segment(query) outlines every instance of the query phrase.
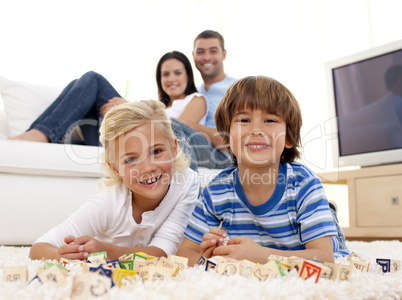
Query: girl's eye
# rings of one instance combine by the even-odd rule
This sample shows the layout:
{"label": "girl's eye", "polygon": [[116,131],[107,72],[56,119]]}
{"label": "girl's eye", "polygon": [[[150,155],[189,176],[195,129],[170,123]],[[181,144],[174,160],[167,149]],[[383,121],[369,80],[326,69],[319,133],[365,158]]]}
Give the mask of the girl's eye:
{"label": "girl's eye", "polygon": [[138,160],[135,158],[128,158],[124,160],[125,165],[126,164],[130,164],[135,162]]}
{"label": "girl's eye", "polygon": [[164,77],[166,77],[170,74],[166,73],[162,73],[163,78]]}
{"label": "girl's eye", "polygon": [[182,74],[182,72],[176,72],[176,73],[174,74],[178,76]]}
{"label": "girl's eye", "polygon": [[163,152],[163,150],[161,149],[155,149],[152,151],[152,155],[156,156],[157,155]]}

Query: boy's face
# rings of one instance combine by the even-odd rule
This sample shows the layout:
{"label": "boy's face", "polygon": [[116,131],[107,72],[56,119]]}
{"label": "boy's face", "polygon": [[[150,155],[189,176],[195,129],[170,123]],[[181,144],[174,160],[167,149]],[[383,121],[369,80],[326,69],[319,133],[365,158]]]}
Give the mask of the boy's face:
{"label": "boy's face", "polygon": [[233,153],[236,156],[239,167],[255,168],[278,167],[281,155],[285,147],[290,148],[293,146],[287,142],[286,135],[286,125],[282,118],[276,115],[270,114],[261,110],[252,110],[245,108],[235,114],[232,120],[230,128],[230,146]]}
{"label": "boy's face", "polygon": [[223,61],[226,56],[226,50],[221,49],[220,40],[216,38],[211,38],[205,39],[201,38],[196,40],[194,44],[193,57],[196,67],[201,74],[203,78],[212,78],[219,75],[219,74],[223,73]]}
{"label": "boy's face", "polygon": [[153,123],[147,123],[136,128],[120,136],[116,139],[115,152],[115,162],[111,165],[116,173],[133,193],[134,201],[146,201],[146,205],[158,205],[167,192],[173,175],[173,162],[177,152],[177,140],[171,141],[164,135],[159,126]]}

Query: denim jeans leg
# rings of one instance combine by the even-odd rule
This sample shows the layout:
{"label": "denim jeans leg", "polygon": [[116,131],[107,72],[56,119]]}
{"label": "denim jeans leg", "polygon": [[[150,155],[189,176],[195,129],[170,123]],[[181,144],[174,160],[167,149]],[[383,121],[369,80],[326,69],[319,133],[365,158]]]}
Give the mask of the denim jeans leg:
{"label": "denim jeans leg", "polygon": [[[219,150],[212,146],[208,140],[201,134],[190,127],[172,118],[172,128],[178,138],[183,138],[187,143],[192,150],[190,150],[191,153],[194,152],[196,160],[198,167],[203,167],[215,169],[219,169],[224,168],[230,165],[230,159],[227,153],[223,151]],[[194,156],[191,158],[194,159]]]}
{"label": "denim jeans leg", "polygon": [[186,157],[190,162],[190,168],[195,171],[198,172],[198,170],[197,159],[194,151],[192,147],[187,143],[185,134],[184,133],[180,126],[181,125],[176,124],[172,119],[171,127],[178,141],[178,145],[180,146],[181,150]]}
{"label": "denim jeans leg", "polygon": [[[51,142],[58,143],[67,132],[73,129],[79,120],[88,119],[83,122],[87,124],[92,122],[98,124],[99,122],[99,111],[100,107],[113,97],[121,97],[112,86],[104,77],[97,73],[91,71],[86,73],[80,78],[72,82],[65,88],[61,94],[47,110],[31,125],[30,129],[36,128],[48,136]],[[91,111],[96,111],[95,116]],[[98,138],[97,134],[93,138]]]}
{"label": "denim jeans leg", "polygon": [[333,217],[334,223],[337,230],[338,234],[336,238],[338,241],[340,250],[345,250],[347,249],[345,237],[344,233],[339,223],[336,212],[332,206],[330,206],[330,210]]}

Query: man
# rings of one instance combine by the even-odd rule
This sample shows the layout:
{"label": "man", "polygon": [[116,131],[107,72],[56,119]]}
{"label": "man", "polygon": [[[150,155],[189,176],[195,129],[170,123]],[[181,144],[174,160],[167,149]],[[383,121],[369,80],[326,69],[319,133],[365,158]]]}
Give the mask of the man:
{"label": "man", "polygon": [[217,106],[225,94],[227,89],[237,80],[225,74],[223,62],[226,57],[226,51],[222,35],[215,31],[207,30],[202,32],[195,38],[194,42],[193,57],[196,67],[199,71],[203,79],[203,83],[199,90],[208,99],[208,113],[205,126],[199,124],[194,122],[187,122],[183,123],[172,119],[172,127],[179,139],[185,139],[190,146],[188,156],[196,159],[199,167],[216,168],[226,168],[230,163],[230,159],[228,154],[222,144],[222,140],[216,129],[214,118],[214,113]]}

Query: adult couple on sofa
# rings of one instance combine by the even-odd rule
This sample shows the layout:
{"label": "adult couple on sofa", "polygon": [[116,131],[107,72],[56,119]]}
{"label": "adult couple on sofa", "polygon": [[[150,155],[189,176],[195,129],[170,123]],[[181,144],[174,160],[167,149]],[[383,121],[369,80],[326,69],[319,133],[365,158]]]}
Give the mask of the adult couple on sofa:
{"label": "adult couple on sofa", "polygon": [[[200,72],[203,79],[203,83],[198,94],[195,87],[191,65],[187,58],[181,53],[176,51],[166,53],[159,61],[156,72],[159,100],[166,105],[168,115],[172,120],[172,127],[186,155],[191,161],[191,168],[197,170],[198,166],[214,169],[221,169],[230,165],[230,159],[222,144],[221,136],[217,133],[213,115],[218,104],[223,97],[226,90],[237,80],[225,74],[223,62],[226,56],[223,37],[217,31],[207,30],[199,34],[194,41],[193,57],[196,67]],[[70,132],[79,123],[85,145],[99,146],[99,135],[98,131],[103,115],[114,106],[126,102],[103,76],[94,72],[88,72],[78,79],[71,82],[58,97],[31,125],[27,131],[10,139],[41,142],[71,142]]]}

